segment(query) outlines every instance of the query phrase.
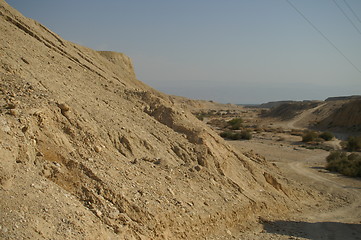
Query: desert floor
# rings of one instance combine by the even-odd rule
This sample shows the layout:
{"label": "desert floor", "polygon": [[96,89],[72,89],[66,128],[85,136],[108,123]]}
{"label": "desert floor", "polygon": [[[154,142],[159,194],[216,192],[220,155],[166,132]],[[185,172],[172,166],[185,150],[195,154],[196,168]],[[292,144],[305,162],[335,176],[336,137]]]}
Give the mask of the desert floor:
{"label": "desert floor", "polygon": [[324,169],[325,163],[325,158],[330,152],[318,149],[311,150],[301,147],[299,144],[301,137],[284,134],[262,133],[262,134],[254,136],[252,140],[246,141],[228,141],[236,148],[243,152],[252,151],[255,153],[265,156],[267,161],[271,162],[278,167],[285,177],[291,180],[297,181],[306,187],[310,187],[318,190],[321,195],[328,195],[330,200],[322,204],[315,206],[310,205],[303,209],[298,210],[298,213],[287,216],[282,219],[270,219],[263,221],[263,223],[248,232],[241,233],[233,239],[345,239],[361,239],[361,179],[351,178],[345,177],[339,174],[332,173]]}
{"label": "desert floor", "polygon": [[[346,177],[340,174],[330,172],[325,169],[326,161],[329,151],[318,149],[308,149],[302,142],[302,137],[290,134],[292,130],[304,130],[296,124],[307,116],[307,112],[298,117],[287,122],[275,122],[271,123],[258,118],[253,111],[242,112],[246,117],[248,123],[257,122],[258,125],[270,129],[281,129],[281,131],[263,131],[253,134],[252,140],[234,141],[229,140],[228,142],[241,152],[250,152],[264,156],[267,161],[278,167],[283,176],[291,181],[296,181],[306,189],[315,189],[321,197],[326,197],[326,201],[316,205],[305,203],[305,207],[301,209],[296,209],[295,213],[285,216],[280,219],[262,219],[259,225],[256,225],[248,231],[232,236],[233,239],[308,239],[316,240],[323,239],[361,239],[361,179]],[[335,149],[340,149],[340,140],[336,139],[332,141],[323,143]]]}
{"label": "desert floor", "polygon": [[[267,119],[260,117],[262,109],[245,108],[240,110],[235,110],[234,115],[210,117],[203,120],[211,124],[212,117],[226,121],[236,117],[241,117],[244,121],[243,125],[256,127],[257,131],[253,131],[251,140],[228,140],[229,144],[233,145],[237,150],[243,153],[249,152],[263,156],[266,161],[276,166],[287,181],[297,182],[302,190],[313,189],[308,192],[316,199],[320,199],[316,205],[305,198],[301,208],[288,215],[278,219],[261,219],[258,224],[246,231],[232,236],[231,239],[310,239],[314,240],[327,239],[361,239],[361,178],[349,178],[337,173],[332,173],[325,169],[326,159],[330,152],[304,143],[300,134],[295,133],[307,130],[307,122],[310,122],[309,116],[312,109],[305,111],[294,118],[287,121],[282,121],[275,119]],[[323,142],[320,146],[325,149],[341,149],[340,141],[347,138],[349,132],[336,132],[333,141]],[[219,125],[209,125],[217,132],[225,131]]]}

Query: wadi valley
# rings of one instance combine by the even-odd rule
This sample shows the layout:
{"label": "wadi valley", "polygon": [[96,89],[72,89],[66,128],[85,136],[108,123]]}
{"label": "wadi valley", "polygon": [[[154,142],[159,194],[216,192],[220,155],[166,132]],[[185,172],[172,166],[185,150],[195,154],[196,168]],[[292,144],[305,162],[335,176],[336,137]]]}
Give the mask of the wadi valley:
{"label": "wadi valley", "polygon": [[[24,16],[4,1],[0,0],[0,227],[0,239],[244,239],[361,239],[361,182],[359,178],[351,178],[325,170],[326,158],[331,150],[342,148],[341,140],[348,135],[359,135],[361,123],[359,99],[332,100],[313,104],[279,113],[261,108],[248,108],[236,105],[194,100],[166,95],[137,80],[131,59],[122,53],[93,50],[65,40],[39,23]],[[243,126],[253,135],[251,140],[230,140],[221,138],[222,124],[234,118],[243,118]],[[314,128],[336,132],[334,140],[311,145],[302,143],[301,131]]]}

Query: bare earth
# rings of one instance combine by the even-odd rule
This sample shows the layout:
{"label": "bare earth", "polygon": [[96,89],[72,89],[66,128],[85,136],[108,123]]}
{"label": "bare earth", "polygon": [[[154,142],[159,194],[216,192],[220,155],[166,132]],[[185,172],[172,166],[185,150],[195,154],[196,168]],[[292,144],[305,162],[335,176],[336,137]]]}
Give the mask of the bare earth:
{"label": "bare earth", "polygon": [[323,203],[314,205],[310,205],[296,214],[293,214],[282,219],[277,219],[265,220],[263,227],[260,227],[258,232],[247,233],[241,234],[240,239],[351,239],[361,239],[361,183],[360,179],[349,178],[335,173],[331,173],[324,169],[325,163],[325,158],[329,153],[323,150],[309,150],[293,145],[293,141],[300,137],[289,136],[285,141],[274,141],[271,135],[262,138],[257,137],[249,141],[229,141],[233,146],[242,151],[253,151],[261,155],[266,156],[266,160],[275,164],[282,172],[285,177],[291,180],[297,181],[306,187],[317,189],[321,195],[328,196],[328,200]]}

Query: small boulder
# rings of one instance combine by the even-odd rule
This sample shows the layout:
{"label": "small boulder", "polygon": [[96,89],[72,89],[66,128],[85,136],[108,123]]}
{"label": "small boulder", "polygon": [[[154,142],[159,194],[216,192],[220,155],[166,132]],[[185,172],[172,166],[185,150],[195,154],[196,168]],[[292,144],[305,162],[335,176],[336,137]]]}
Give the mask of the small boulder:
{"label": "small boulder", "polygon": [[58,106],[61,110],[63,112],[69,111],[70,109],[69,105],[68,105],[65,103],[58,103]]}
{"label": "small boulder", "polygon": [[94,147],[95,152],[100,153],[102,151],[102,147],[97,145],[97,146]]}
{"label": "small boulder", "polygon": [[199,165],[197,165],[193,168],[197,171],[201,171],[202,167]]}

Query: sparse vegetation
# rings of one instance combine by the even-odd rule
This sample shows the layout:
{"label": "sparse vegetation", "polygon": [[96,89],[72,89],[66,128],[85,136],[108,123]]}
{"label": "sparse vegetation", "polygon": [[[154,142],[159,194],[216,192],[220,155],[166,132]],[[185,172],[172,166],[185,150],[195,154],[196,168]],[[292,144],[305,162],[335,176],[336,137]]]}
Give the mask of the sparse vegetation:
{"label": "sparse vegetation", "polygon": [[302,137],[302,142],[310,142],[314,141],[318,138],[318,134],[316,132],[312,131],[307,131],[309,132],[304,133]]}
{"label": "sparse vegetation", "polygon": [[326,151],[330,151],[334,150],[334,148],[330,146],[328,146],[321,144],[318,142],[316,143],[315,143],[311,145],[309,144],[305,145],[301,145],[301,147],[311,150],[317,149],[321,149]]}
{"label": "sparse vegetation", "polygon": [[241,139],[245,140],[249,140],[252,139],[252,135],[251,132],[250,132],[246,130],[242,131],[241,132]]}
{"label": "sparse vegetation", "polygon": [[322,133],[318,136],[326,141],[329,141],[333,139],[334,137],[334,135],[332,133],[328,132],[324,132]]}
{"label": "sparse vegetation", "polygon": [[223,138],[233,140],[250,140],[252,138],[252,134],[248,131],[244,130],[240,132],[228,131],[221,132],[220,135]]}
{"label": "sparse vegetation", "polygon": [[233,130],[239,130],[242,126],[243,120],[240,118],[233,118],[233,119],[228,121],[227,123],[230,129]]}
{"label": "sparse vegetation", "polygon": [[225,132],[221,132],[220,135],[222,138],[234,140],[238,140],[237,137],[238,137],[237,133],[235,133],[231,131],[223,131]]}
{"label": "sparse vegetation", "polygon": [[196,111],[192,112],[194,116],[196,116],[199,120],[203,121],[205,118],[222,117],[222,118],[225,117],[237,116],[238,114],[237,112],[233,110],[217,110],[211,109],[209,110],[204,110]]}
{"label": "sparse vegetation", "polygon": [[310,142],[320,141],[324,140],[325,141],[329,141],[333,139],[334,137],[334,135],[332,133],[328,132],[318,133],[314,131],[306,131],[302,136],[302,141],[307,143]]}
{"label": "sparse vegetation", "polygon": [[349,154],[348,156],[346,152],[336,151],[335,152],[331,152],[327,158],[326,157],[327,162],[326,169],[330,171],[338,172],[344,175],[352,177],[361,177],[361,155],[354,153]]}
{"label": "sparse vegetation", "polygon": [[361,136],[355,137],[357,136],[350,136],[347,141],[346,146],[347,151],[360,151],[361,149]]}

